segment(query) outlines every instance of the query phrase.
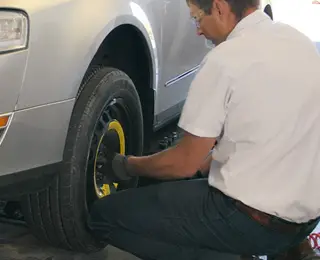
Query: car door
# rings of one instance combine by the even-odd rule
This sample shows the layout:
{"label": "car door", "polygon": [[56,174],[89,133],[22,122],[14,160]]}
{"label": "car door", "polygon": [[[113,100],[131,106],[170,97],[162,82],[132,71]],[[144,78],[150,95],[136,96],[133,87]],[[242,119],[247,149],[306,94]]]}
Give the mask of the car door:
{"label": "car door", "polygon": [[162,42],[161,46],[162,50],[161,55],[161,72],[155,107],[157,125],[161,125],[180,113],[188,92],[192,80],[203,58],[212,47],[207,42],[205,38],[196,34],[196,28],[190,18],[189,9],[185,0],[163,0],[162,5]]}

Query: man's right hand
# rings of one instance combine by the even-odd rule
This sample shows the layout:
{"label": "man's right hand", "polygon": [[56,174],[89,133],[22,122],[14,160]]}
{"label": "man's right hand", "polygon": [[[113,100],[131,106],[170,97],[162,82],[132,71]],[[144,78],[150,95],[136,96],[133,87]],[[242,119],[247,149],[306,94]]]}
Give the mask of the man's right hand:
{"label": "man's right hand", "polygon": [[112,168],[114,176],[120,181],[130,181],[134,177],[133,173],[130,172],[128,164],[127,156],[119,154],[115,154],[115,155],[112,161]]}
{"label": "man's right hand", "polygon": [[127,156],[119,154],[114,152],[108,151],[105,152],[106,162],[100,170],[100,171],[105,177],[108,181],[123,184],[131,181],[134,176],[133,175],[129,173],[129,169],[127,160]]}

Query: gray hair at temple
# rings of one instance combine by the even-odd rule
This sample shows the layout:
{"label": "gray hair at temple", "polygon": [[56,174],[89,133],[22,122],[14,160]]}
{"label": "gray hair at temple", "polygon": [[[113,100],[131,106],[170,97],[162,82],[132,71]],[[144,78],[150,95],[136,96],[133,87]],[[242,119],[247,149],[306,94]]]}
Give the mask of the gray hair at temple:
{"label": "gray hair at temple", "polygon": [[[233,13],[235,14],[238,19],[241,19],[243,15],[248,8],[258,8],[260,3],[260,0],[225,0],[230,6]],[[211,13],[213,2],[216,0],[186,0],[188,4],[190,3],[196,6],[202,10],[208,15],[212,14]]]}

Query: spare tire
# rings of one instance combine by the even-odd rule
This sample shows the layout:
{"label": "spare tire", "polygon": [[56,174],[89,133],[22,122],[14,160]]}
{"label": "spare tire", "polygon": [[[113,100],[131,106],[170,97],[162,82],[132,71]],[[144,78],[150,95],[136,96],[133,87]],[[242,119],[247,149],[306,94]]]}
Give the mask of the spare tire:
{"label": "spare tire", "polygon": [[[132,81],[125,73],[113,68],[99,68],[92,73],[85,82],[77,98],[71,119],[70,126],[66,141],[62,170],[58,173],[50,187],[40,192],[26,196],[22,200],[22,208],[25,219],[32,232],[38,239],[56,247],[87,253],[98,251],[104,248],[105,244],[94,239],[86,227],[86,221],[90,207],[94,201],[120,189],[117,184],[99,185],[98,179],[101,177],[98,170],[103,160],[102,145],[107,145],[102,141],[104,136],[108,131],[112,131],[115,137],[114,141],[118,144],[118,152],[135,155],[141,155],[143,151],[143,116],[139,96]],[[138,180],[134,179],[131,186],[136,187]]]}

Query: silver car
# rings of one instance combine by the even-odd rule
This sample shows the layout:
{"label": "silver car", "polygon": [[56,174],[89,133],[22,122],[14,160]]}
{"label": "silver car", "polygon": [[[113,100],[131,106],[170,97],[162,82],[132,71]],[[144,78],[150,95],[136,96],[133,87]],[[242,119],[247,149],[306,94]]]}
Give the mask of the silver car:
{"label": "silver car", "polygon": [[[87,231],[85,224],[88,211],[94,201],[122,189],[115,183],[104,183],[99,170],[105,162],[104,155],[109,146],[124,154],[140,155],[147,151],[154,132],[179,116],[191,82],[203,58],[212,46],[202,37],[197,37],[195,27],[190,21],[186,0],[115,0],[96,0],[90,2],[86,0],[0,0],[0,183],[0,197],[7,199],[20,199],[26,221],[35,236],[53,246],[83,252],[90,252],[102,249],[105,245],[93,239]],[[263,1],[260,5],[272,16],[270,3]],[[137,185],[138,180],[133,180],[132,187]]]}

